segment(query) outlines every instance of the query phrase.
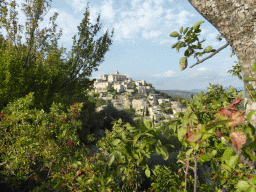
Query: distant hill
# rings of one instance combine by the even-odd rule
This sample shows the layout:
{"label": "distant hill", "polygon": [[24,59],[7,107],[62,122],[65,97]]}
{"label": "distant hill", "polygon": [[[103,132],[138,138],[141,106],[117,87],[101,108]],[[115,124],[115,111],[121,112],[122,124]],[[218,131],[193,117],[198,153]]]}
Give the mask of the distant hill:
{"label": "distant hill", "polygon": [[[208,89],[193,89],[188,91],[193,92],[194,92],[198,93],[202,91],[205,93],[208,92]],[[244,87],[237,87],[235,88],[239,91],[242,90],[244,94]],[[223,89],[228,89],[228,87],[223,87]]]}
{"label": "distant hill", "polygon": [[[196,95],[200,95],[198,94],[203,91],[204,94],[208,92],[208,91],[207,87],[206,89],[200,89],[184,90],[156,90],[164,93],[166,93],[172,97],[180,96],[187,100],[191,100],[191,96],[192,94],[195,98]],[[243,97],[245,97],[244,91],[244,87],[237,87],[235,88],[239,91],[242,90],[243,92]],[[228,89],[228,87],[223,87],[223,89]]]}

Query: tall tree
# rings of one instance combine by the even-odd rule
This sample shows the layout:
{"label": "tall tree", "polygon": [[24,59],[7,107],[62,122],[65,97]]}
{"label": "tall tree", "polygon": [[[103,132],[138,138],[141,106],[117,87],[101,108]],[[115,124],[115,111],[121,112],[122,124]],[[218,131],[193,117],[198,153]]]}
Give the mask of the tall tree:
{"label": "tall tree", "polygon": [[[198,58],[196,63],[189,68],[191,68],[201,63],[207,59],[211,57],[229,45],[231,46],[233,51],[237,56],[239,60],[238,64],[239,63],[244,79],[250,77],[256,78],[256,74],[252,73],[251,67],[256,60],[255,57],[256,43],[256,5],[255,0],[235,1],[211,0],[188,0],[191,5],[209,22],[220,32],[222,37],[223,37],[227,40],[227,44],[217,50],[212,50],[211,46],[207,47],[205,52],[201,53],[197,53],[195,54],[201,56],[205,53],[213,52],[211,55],[199,61]],[[250,94],[246,87],[250,84],[255,91],[256,85],[253,81],[245,81],[245,100],[244,104],[248,103],[247,104],[245,115],[247,115],[252,110],[256,110],[256,102],[254,102],[250,96]],[[200,43],[196,46],[194,45],[190,47],[185,53],[186,56],[190,56],[195,48],[202,49]],[[187,64],[186,57],[180,60],[180,65],[181,71],[185,69]],[[197,38],[194,33],[190,41],[188,37],[186,40],[188,46],[192,42],[194,42]],[[256,114],[253,115],[250,121],[252,125],[256,126]],[[186,47],[185,43],[183,42],[178,45],[173,46],[179,49],[181,47]],[[196,26],[194,32],[201,32]],[[197,26],[201,24],[203,21],[201,23],[197,22]],[[181,37],[177,38],[180,39]]]}
{"label": "tall tree", "polygon": [[[22,9],[25,13],[29,22],[26,22],[27,35],[29,35],[26,45],[21,44],[21,35],[17,35],[17,13],[14,7],[18,5],[14,1],[7,3],[3,0],[0,0],[0,4],[8,4],[11,8],[10,15],[10,20],[6,19],[8,10],[6,6],[2,5],[0,10],[1,22],[6,29],[8,34],[6,39],[2,41],[1,46],[6,48],[0,54],[0,69],[2,77],[0,84],[0,110],[2,110],[8,103],[26,95],[30,92],[35,92],[35,106],[39,109],[43,109],[49,113],[49,108],[52,102],[63,102],[67,107],[77,101],[82,101],[88,91],[92,90],[95,79],[89,81],[93,68],[96,72],[100,62],[104,61],[103,58],[112,43],[108,35],[108,31],[95,42],[93,38],[100,29],[99,23],[100,15],[97,17],[97,25],[89,26],[89,16],[88,5],[84,14],[85,17],[78,28],[80,37],[76,43],[76,34],[73,38],[73,44],[72,49],[69,53],[68,59],[61,59],[61,55],[66,52],[66,48],[58,49],[57,41],[62,34],[62,28],[56,36],[56,25],[54,22],[59,14],[55,12],[53,17],[50,18],[50,23],[52,20],[53,30],[44,28],[40,32],[38,29],[38,20],[43,21],[42,14],[46,8],[44,4],[47,0],[37,0],[29,1],[30,5],[22,4],[25,9]],[[51,37],[52,45],[46,41]],[[11,89],[10,86],[16,84],[16,88]],[[23,26],[19,25],[19,31],[21,31]],[[113,28],[111,38],[115,30]],[[45,34],[50,31],[52,34]],[[46,6],[49,7],[48,1]]]}

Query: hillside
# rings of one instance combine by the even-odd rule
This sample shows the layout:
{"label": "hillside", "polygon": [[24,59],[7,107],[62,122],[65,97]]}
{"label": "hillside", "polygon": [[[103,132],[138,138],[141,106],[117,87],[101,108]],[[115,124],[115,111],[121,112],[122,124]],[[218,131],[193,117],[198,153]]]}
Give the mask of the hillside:
{"label": "hillside", "polygon": [[[181,97],[188,101],[191,101],[191,96],[192,94],[195,99],[197,97],[195,97],[196,95],[200,96],[199,93],[203,91],[204,93],[204,95],[207,91],[208,93],[208,89],[196,89],[187,91],[179,90],[159,90],[160,92],[165,93],[172,97],[173,98],[177,97]],[[244,106],[238,108],[241,110],[245,110]],[[237,88],[238,91],[243,89],[241,88]],[[243,96],[244,98],[244,95]]]}

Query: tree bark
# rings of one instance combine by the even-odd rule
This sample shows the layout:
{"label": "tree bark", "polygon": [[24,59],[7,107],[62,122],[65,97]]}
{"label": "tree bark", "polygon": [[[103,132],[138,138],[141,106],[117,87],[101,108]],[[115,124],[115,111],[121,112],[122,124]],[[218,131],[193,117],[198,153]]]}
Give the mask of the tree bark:
{"label": "tree bark", "polygon": [[[188,0],[194,8],[209,22],[218,30],[228,43],[234,50],[239,60],[239,62],[243,76],[243,79],[247,77],[251,77],[256,78],[256,74],[251,71],[251,67],[254,62],[256,62],[255,54],[256,50],[256,0],[231,0],[227,1],[219,0]],[[245,114],[246,117],[251,110],[256,110],[256,103],[251,99],[250,94],[245,88],[245,95],[244,106],[248,102]],[[256,127],[256,114],[254,114],[251,119],[251,124]],[[256,88],[256,83],[253,81],[249,81],[245,85],[251,84],[255,90]]]}

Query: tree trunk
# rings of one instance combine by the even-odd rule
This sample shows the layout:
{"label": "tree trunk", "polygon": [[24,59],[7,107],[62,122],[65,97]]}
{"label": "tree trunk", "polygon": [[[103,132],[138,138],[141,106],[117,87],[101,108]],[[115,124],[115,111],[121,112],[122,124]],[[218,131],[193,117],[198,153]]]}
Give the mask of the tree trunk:
{"label": "tree trunk", "polygon": [[[243,79],[247,77],[251,77],[256,78],[256,74],[251,71],[251,67],[254,62],[256,62],[255,54],[256,50],[256,5],[255,0],[243,0],[245,1],[237,0],[230,1],[216,0],[188,0],[191,4],[201,15],[217,29],[226,40],[229,44],[234,50],[239,60],[239,62],[243,76]],[[245,113],[246,117],[251,110],[256,110],[256,104],[250,97],[250,93],[245,89],[245,95],[244,106],[248,101],[247,108]],[[256,114],[254,114],[251,119],[251,124],[256,127]],[[251,84],[255,90],[256,88],[256,84],[254,81],[250,81],[245,85]]]}

